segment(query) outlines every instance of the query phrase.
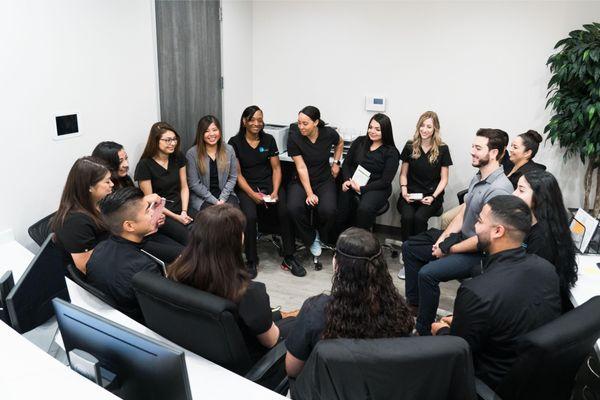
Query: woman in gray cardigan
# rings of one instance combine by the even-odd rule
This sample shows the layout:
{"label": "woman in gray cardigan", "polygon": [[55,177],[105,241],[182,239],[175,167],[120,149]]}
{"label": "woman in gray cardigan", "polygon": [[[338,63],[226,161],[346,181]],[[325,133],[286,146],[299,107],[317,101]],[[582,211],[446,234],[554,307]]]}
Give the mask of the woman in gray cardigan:
{"label": "woman in gray cardigan", "polygon": [[211,205],[229,203],[238,206],[238,200],[234,191],[237,178],[237,164],[233,148],[222,141],[221,124],[216,117],[209,115],[202,117],[199,121],[196,136],[196,145],[189,149],[186,154],[187,164],[187,177],[190,194],[190,204],[194,209],[199,211]]}

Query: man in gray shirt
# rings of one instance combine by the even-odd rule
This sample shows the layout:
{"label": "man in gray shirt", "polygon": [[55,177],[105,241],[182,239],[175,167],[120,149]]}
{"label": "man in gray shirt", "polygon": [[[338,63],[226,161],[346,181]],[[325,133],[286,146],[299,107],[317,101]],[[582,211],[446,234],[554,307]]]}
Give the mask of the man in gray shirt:
{"label": "man in gray shirt", "polygon": [[402,249],[406,278],[405,282],[406,298],[411,308],[417,310],[417,330],[420,335],[431,335],[431,325],[435,320],[440,295],[439,283],[455,279],[470,278],[472,269],[481,262],[481,254],[478,250],[478,243],[475,231],[475,224],[484,204],[495,196],[511,194],[513,190],[512,185],[504,173],[499,161],[504,153],[505,147],[503,138],[504,132],[497,129],[479,129],[471,146],[472,166],[480,169],[471,181],[465,200],[458,214],[444,231],[431,229],[404,242]]}

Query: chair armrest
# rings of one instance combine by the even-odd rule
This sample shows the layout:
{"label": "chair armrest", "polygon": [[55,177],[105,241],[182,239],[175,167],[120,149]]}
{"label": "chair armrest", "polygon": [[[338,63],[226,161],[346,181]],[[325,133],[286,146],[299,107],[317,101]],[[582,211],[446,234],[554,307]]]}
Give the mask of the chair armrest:
{"label": "chair armrest", "polygon": [[245,378],[255,382],[259,381],[265,374],[268,371],[285,357],[287,350],[285,346],[285,341],[281,341],[266,354],[245,374]]}
{"label": "chair armrest", "polygon": [[457,191],[457,196],[459,204],[459,205],[464,203],[464,198],[468,191],[468,189],[465,189],[458,192]]}
{"label": "chair armrest", "polygon": [[476,392],[478,396],[479,399],[486,400],[502,400],[490,387],[481,380],[479,378],[475,378],[475,384]]}

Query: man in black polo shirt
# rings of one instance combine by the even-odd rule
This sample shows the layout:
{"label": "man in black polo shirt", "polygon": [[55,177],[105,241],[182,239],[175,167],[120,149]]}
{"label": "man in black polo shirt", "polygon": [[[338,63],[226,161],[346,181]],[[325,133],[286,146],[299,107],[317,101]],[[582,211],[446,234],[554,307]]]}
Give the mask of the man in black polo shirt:
{"label": "man in black polo shirt", "polygon": [[133,276],[138,272],[147,270],[152,272],[161,273],[159,265],[151,256],[141,250],[143,240],[146,235],[156,230],[156,222],[153,218],[152,205],[145,200],[143,192],[139,188],[130,187],[120,189],[104,198],[99,204],[103,219],[111,232],[109,239],[97,245],[87,265],[87,273],[86,278],[89,283],[100,290],[113,300],[124,313],[139,321],[144,320],[131,283]]}
{"label": "man in black polo shirt", "polygon": [[481,247],[488,255],[484,263],[484,274],[463,283],[459,288],[454,307],[454,317],[445,318],[440,322],[432,324],[432,334],[449,334],[462,337],[471,345],[476,375],[492,388],[496,388],[517,359],[517,346],[519,337],[547,323],[560,315],[561,303],[559,292],[559,281],[554,266],[544,259],[532,254],[527,254],[521,244],[531,226],[531,212],[525,202],[516,196],[502,195],[492,199],[484,206],[476,224],[476,233]]}

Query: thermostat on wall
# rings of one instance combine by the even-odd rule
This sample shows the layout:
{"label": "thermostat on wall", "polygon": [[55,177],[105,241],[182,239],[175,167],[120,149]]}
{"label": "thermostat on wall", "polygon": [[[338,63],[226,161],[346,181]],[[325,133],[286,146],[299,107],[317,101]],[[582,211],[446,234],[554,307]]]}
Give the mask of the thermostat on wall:
{"label": "thermostat on wall", "polygon": [[78,120],[78,115],[74,111],[69,113],[58,113],[54,115],[54,121],[53,121],[55,130],[54,139],[57,140],[61,140],[81,135]]}
{"label": "thermostat on wall", "polygon": [[386,101],[385,97],[377,96],[366,96],[365,101],[365,109],[368,111],[373,111],[384,112],[386,108]]}

